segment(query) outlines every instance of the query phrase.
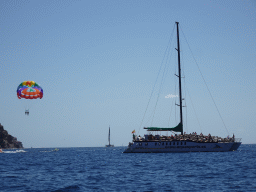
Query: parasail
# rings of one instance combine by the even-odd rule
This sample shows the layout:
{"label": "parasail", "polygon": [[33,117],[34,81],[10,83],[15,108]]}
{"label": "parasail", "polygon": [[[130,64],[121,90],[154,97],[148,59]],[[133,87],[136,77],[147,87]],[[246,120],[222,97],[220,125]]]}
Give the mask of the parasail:
{"label": "parasail", "polygon": [[21,98],[28,99],[38,99],[38,98],[42,99],[43,95],[43,91],[42,87],[39,86],[36,82],[32,81],[25,81],[23,82],[18,86],[17,91],[17,96],[20,100]]}

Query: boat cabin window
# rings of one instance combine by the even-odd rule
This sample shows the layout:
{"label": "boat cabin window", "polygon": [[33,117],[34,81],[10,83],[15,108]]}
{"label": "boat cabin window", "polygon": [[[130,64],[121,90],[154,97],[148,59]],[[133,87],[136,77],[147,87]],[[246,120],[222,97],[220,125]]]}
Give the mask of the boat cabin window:
{"label": "boat cabin window", "polygon": [[166,145],[168,145],[168,142],[166,142]]}
{"label": "boat cabin window", "polygon": [[164,142],[161,144],[164,145]]}
{"label": "boat cabin window", "polygon": [[157,144],[158,143],[155,143],[155,147]]}
{"label": "boat cabin window", "polygon": [[158,144],[161,145],[160,141]]}
{"label": "boat cabin window", "polygon": [[186,142],[184,142],[184,145],[186,145]]}
{"label": "boat cabin window", "polygon": [[177,142],[177,145],[179,145],[179,142]]}
{"label": "boat cabin window", "polygon": [[182,146],[182,141],[181,144]]}
{"label": "boat cabin window", "polygon": [[139,146],[142,146],[142,143],[140,141]]}
{"label": "boat cabin window", "polygon": [[175,145],[175,142],[173,142],[173,145]]}
{"label": "boat cabin window", "polygon": [[148,143],[145,143],[145,146],[148,146]]}

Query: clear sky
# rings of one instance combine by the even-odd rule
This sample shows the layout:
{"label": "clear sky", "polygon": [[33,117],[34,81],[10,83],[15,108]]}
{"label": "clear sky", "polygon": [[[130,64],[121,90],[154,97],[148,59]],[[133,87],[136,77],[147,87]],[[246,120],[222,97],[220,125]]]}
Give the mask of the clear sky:
{"label": "clear sky", "polygon": [[[242,138],[242,143],[256,143],[255,111],[256,107],[255,97],[256,93],[256,63],[256,2],[252,0],[146,0],[135,1],[113,0],[108,1],[100,0],[73,1],[69,0],[36,0],[32,1],[20,0],[0,0],[0,122],[9,133],[23,142],[24,147],[98,147],[107,144],[108,127],[111,126],[111,143],[117,146],[127,145],[132,139],[131,132],[135,129],[137,134],[144,135],[143,126],[173,127],[178,124],[178,108],[173,106],[177,97],[165,98],[167,94],[177,95],[177,79],[174,75],[177,65],[177,54],[174,48],[176,44],[175,33],[175,21],[180,22],[181,58],[186,86],[184,93],[187,108],[184,108],[184,131],[189,132],[195,131],[225,137],[234,133],[237,138]],[[44,90],[44,97],[40,100],[19,100],[16,95],[16,88],[22,81],[35,80]],[[193,57],[195,58],[226,126],[226,129],[207,90]],[[164,58],[170,37],[174,46],[170,51],[171,59],[165,62]],[[24,110],[29,105],[30,115],[25,117]],[[157,81],[151,101],[148,102],[155,83]],[[191,55],[186,39],[192,51]],[[166,75],[161,85],[163,74]]]}

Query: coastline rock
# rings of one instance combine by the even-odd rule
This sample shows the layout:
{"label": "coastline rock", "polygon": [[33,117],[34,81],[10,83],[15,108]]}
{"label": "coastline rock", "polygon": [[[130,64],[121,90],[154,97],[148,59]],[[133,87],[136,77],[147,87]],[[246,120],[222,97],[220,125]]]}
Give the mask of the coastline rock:
{"label": "coastline rock", "polygon": [[4,149],[13,148],[23,148],[22,142],[18,141],[17,138],[12,136],[13,135],[8,134],[8,133],[5,129],[4,131],[4,127],[0,124],[0,148]]}

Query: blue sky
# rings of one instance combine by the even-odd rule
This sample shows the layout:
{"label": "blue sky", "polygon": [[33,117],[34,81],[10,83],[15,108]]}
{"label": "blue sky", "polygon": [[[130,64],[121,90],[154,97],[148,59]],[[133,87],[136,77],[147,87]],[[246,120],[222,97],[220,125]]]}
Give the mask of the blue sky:
{"label": "blue sky", "polygon": [[[255,115],[256,73],[255,63],[256,43],[255,35],[256,29],[256,2],[251,0],[243,1],[206,0],[138,1],[69,1],[27,1],[1,0],[0,6],[0,122],[9,133],[23,142],[24,147],[85,147],[104,146],[107,142],[108,127],[111,126],[111,143],[117,146],[127,145],[132,139],[131,131],[135,129],[138,134],[142,135],[146,133],[143,129],[144,126],[173,127],[178,123],[178,108],[174,108],[175,98],[164,98],[169,94],[176,95],[175,86],[177,79],[174,75],[177,65],[177,54],[174,49],[176,45],[175,33],[172,35],[176,21],[180,22],[181,58],[185,78],[184,95],[187,107],[184,111],[185,125],[184,130],[188,132],[200,132],[225,137],[234,133],[237,138],[242,138],[242,143],[256,143]],[[44,97],[40,100],[19,100],[16,95],[17,86],[25,80],[34,80],[44,89]],[[204,83],[193,57],[195,58],[220,112],[226,126],[224,126]],[[169,45],[171,59],[165,60],[165,51]],[[148,109],[147,105],[155,82],[157,82]],[[30,116],[24,115],[26,105],[30,108]],[[192,105],[194,106],[200,125],[197,120]],[[192,55],[186,42],[185,37],[190,45]],[[166,76],[160,84],[165,71]],[[172,47],[168,44],[171,37]],[[191,97],[191,104],[188,93]]]}

